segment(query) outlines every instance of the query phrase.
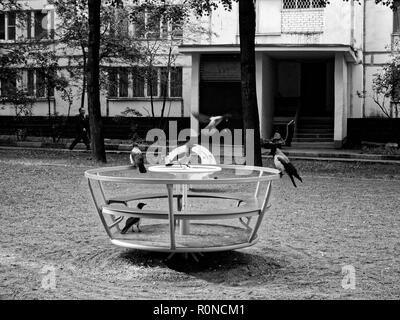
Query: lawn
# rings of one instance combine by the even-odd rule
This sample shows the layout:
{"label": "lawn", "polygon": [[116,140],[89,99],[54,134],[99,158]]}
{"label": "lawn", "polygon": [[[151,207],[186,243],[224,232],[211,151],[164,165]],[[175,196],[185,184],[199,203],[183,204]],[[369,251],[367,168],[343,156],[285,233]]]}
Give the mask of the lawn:
{"label": "lawn", "polygon": [[[85,170],[95,167],[88,153],[0,149],[0,210],[2,231],[0,235],[0,299],[400,299],[400,165],[305,161],[294,161],[305,182],[294,189],[286,175],[274,184],[271,209],[266,216],[260,231],[260,240],[254,247],[230,252],[205,254],[198,263],[179,255],[165,262],[166,254],[148,253],[116,247],[110,243],[95,211],[84,176]],[[343,288],[342,267],[355,267],[355,289]],[[127,154],[108,155],[109,165],[127,164]],[[55,275],[55,287],[43,287],[44,280],[50,273]],[[271,160],[267,160],[265,166],[272,166]]]}

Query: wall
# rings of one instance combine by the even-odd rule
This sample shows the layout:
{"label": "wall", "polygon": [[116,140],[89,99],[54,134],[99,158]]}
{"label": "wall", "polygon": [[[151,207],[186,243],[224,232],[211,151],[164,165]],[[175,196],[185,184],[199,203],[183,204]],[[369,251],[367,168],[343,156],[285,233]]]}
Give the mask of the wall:
{"label": "wall", "polygon": [[364,63],[365,71],[365,104],[363,112],[365,117],[370,117],[383,116],[383,114],[376,103],[372,99],[373,92],[372,88],[373,84],[374,75],[381,72],[383,66],[390,60],[391,42],[391,36],[393,28],[393,13],[390,8],[387,7],[380,4],[376,5],[374,0],[366,0],[366,14],[365,25],[366,29],[365,40]]}
{"label": "wall", "polygon": [[[331,1],[326,8],[304,9],[282,9],[282,0],[260,0],[256,2],[257,15],[257,32],[256,43],[270,43],[307,44],[345,44],[350,45],[352,42],[352,34],[358,44],[362,44],[362,8],[359,4],[355,4],[352,11],[352,1]],[[211,41],[203,41],[203,44],[209,43],[216,44],[235,44],[239,43],[238,30],[238,7],[235,2],[231,11],[226,11],[221,7],[212,13],[210,21],[210,28],[215,35],[211,36]]]}

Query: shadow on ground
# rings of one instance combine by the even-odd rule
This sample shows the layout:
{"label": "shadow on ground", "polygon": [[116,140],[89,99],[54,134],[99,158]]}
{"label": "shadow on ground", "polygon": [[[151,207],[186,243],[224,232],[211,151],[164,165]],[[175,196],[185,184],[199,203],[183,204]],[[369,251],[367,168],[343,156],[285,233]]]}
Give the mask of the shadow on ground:
{"label": "shadow on ground", "polygon": [[210,282],[215,283],[223,283],[229,285],[240,285],[241,282],[262,282],[267,278],[271,279],[281,273],[285,263],[274,258],[270,257],[236,251],[232,251],[196,254],[197,262],[190,254],[186,256],[183,254],[176,254],[167,261],[168,253],[163,253],[145,252],[132,250],[121,253],[118,258],[132,265],[137,265],[148,268],[167,268],[172,271],[178,272]]}

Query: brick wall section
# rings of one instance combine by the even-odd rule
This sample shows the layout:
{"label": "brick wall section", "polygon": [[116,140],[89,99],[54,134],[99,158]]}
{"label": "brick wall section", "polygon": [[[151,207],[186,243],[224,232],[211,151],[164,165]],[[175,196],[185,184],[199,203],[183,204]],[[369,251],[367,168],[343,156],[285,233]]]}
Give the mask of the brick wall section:
{"label": "brick wall section", "polygon": [[283,9],[282,12],[282,33],[322,33],[324,26],[324,9],[301,9],[287,10]]}

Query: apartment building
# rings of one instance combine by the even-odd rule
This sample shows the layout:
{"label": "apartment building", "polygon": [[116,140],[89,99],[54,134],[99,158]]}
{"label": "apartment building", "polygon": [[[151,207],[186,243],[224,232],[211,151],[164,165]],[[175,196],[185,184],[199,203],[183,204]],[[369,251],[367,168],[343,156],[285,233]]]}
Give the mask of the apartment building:
{"label": "apartment building", "polygon": [[[372,98],[372,78],[389,61],[393,46],[400,36],[399,14],[373,0],[355,1],[332,0],[326,6],[315,0],[256,0],[256,72],[258,105],[262,138],[270,138],[275,123],[286,123],[292,119],[296,121],[295,141],[302,142],[316,141],[340,148],[347,138],[347,119],[380,116],[380,111]],[[189,117],[193,110],[208,114],[216,114],[230,111],[239,116],[237,123],[241,123],[238,5],[234,4],[231,12],[220,8],[207,17],[200,19],[207,32],[198,37],[182,37],[182,42],[173,50],[177,57],[173,68],[169,69],[167,89],[161,87],[161,79],[167,71],[161,58],[154,85],[137,77],[132,70],[120,68],[110,73],[111,81],[118,84],[101,96],[102,111],[105,116],[118,116],[127,108],[133,108],[145,116],[149,115],[150,102],[158,116],[165,100],[167,104],[166,116]],[[35,37],[41,34],[51,34],[51,29],[57,27],[57,18],[52,7],[42,0],[30,0],[29,4],[32,9],[30,13],[33,23],[24,31],[16,30],[13,13],[0,14],[0,41],[12,41],[22,31],[28,37]],[[25,77],[29,87],[38,98],[42,95],[40,73],[27,72]],[[66,112],[66,104],[54,92],[54,112],[61,114]],[[47,115],[47,109],[39,99],[34,108],[34,115]],[[199,128],[198,121],[191,116],[191,125],[194,130]],[[12,107],[0,110],[1,115],[12,114]],[[161,34],[166,27],[160,21],[160,28],[157,32]]]}
{"label": "apartment building", "polygon": [[[271,137],[274,122],[288,123],[292,118],[296,120],[295,142],[320,142],[328,146],[341,147],[347,138],[347,119],[379,116],[380,110],[372,98],[372,78],[390,58],[392,40],[397,38],[399,30],[398,13],[382,5],[376,5],[374,0],[352,1],[333,0],[325,6],[314,0],[256,0],[256,73],[258,104],[261,126],[261,133],[264,138]],[[204,113],[223,112],[230,110],[240,111],[240,79],[238,8],[237,4],[230,13],[220,9],[213,13],[209,19],[210,38],[199,44],[185,44],[180,47],[180,52],[191,56],[192,75],[190,108]],[[192,118],[192,127],[197,128],[197,122]]]}

